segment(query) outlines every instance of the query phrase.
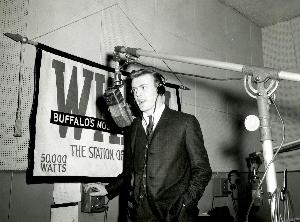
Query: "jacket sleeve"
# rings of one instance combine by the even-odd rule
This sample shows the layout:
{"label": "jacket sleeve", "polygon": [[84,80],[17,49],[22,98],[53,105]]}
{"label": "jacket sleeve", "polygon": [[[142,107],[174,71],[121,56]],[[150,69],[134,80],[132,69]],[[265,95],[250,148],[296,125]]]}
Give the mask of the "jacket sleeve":
{"label": "jacket sleeve", "polygon": [[204,192],[205,189],[212,176],[212,172],[209,161],[208,155],[206,149],[204,145],[203,137],[199,122],[194,116],[190,116],[190,117],[186,123],[186,147],[188,154],[190,162],[191,170],[191,177],[188,189],[184,194],[183,197],[184,204],[187,206],[192,205],[197,205]]}
{"label": "jacket sleeve", "polygon": [[124,130],[124,143],[123,168],[123,172],[116,177],[113,182],[112,182],[105,186],[106,189],[108,193],[107,195],[108,199],[112,199],[120,194],[122,190],[125,191],[129,189],[130,189],[130,185],[132,169],[133,162],[132,161],[132,156],[133,148],[132,150],[134,140],[130,138],[135,138],[136,128],[137,127],[131,126]]}
{"label": "jacket sleeve", "polygon": [[108,193],[107,196],[108,199],[110,200],[119,195],[123,186],[124,186],[124,174],[122,173],[120,174],[116,177],[114,181],[105,186],[106,189]]}

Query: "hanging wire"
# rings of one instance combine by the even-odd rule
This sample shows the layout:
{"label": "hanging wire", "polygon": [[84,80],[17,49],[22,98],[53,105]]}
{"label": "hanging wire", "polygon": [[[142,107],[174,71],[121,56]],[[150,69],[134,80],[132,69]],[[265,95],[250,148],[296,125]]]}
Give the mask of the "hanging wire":
{"label": "hanging wire", "polygon": [[[285,124],[283,119],[279,111],[274,99],[270,96],[269,98],[271,102],[274,106],[282,124],[282,137],[281,142],[279,147],[273,156],[271,160],[268,164],[261,180],[255,192],[256,195],[259,191],[260,193],[260,188],[266,176],[270,166],[273,162],[275,158],[281,149],[284,141],[285,139]],[[256,198],[252,198],[252,200],[250,204],[247,212],[245,221],[248,222],[248,217],[250,213],[250,211],[254,202],[254,199]],[[271,196],[271,200],[276,197],[277,198],[276,193],[278,192],[277,190],[277,188]],[[275,199],[275,207],[277,204],[278,199]],[[275,211],[276,213],[276,210]],[[272,219],[273,221],[273,218]]]}
{"label": "hanging wire", "polygon": [[[41,35],[32,38],[32,40],[45,36],[56,31],[69,26],[87,18],[105,10],[113,7],[117,5],[119,8],[129,21],[144,39],[154,52],[157,52],[153,45],[150,43],[144,35],[130,18],[119,5],[120,4],[116,3],[105,8],[97,11],[88,15],[78,19],[70,22],[64,25],[49,31]],[[179,79],[177,75],[183,75],[188,76],[205,79],[212,80],[222,81],[235,80],[240,80],[243,78],[212,78],[214,77],[201,76],[193,74],[189,74],[180,72],[174,72],[166,62],[162,58],[162,62],[165,64],[169,71],[157,68],[156,67],[143,65],[145,67],[151,67],[158,70],[168,73],[173,74],[177,79],[183,87],[183,84],[181,80],[182,79]],[[141,63],[136,62],[137,64],[142,65]]]}
{"label": "hanging wire", "polygon": [[293,220],[295,222],[296,220],[294,212],[295,212],[294,209],[294,205],[293,205],[291,197],[289,192],[287,189],[286,193],[286,197],[287,203],[286,201],[287,215],[287,221],[289,221],[289,209],[291,209],[291,212]]}
{"label": "hanging wire", "polygon": [[12,201],[12,197],[13,183],[14,172],[12,170],[11,173],[11,178],[10,183],[9,198],[8,213],[8,222],[10,222],[11,205]]}
{"label": "hanging wire", "polygon": [[[276,218],[280,218],[282,222],[290,222],[290,214],[292,217],[292,221],[295,221],[294,209],[292,201],[288,190],[287,189],[287,170],[285,170],[284,173],[283,185],[281,189],[277,189],[276,204]],[[282,209],[280,207],[281,205]]]}
{"label": "hanging wire", "polygon": [[[155,48],[153,46],[143,34],[140,30],[130,18],[119,5],[118,3],[118,6],[121,11],[126,17],[128,20],[139,33],[147,43],[152,49],[155,52],[157,52]],[[165,60],[162,59],[162,61],[170,71],[170,73],[172,73],[180,83],[182,85],[183,85],[182,81],[178,78],[178,76],[174,73],[170,67],[165,61]]]}
{"label": "hanging wire", "polygon": [[69,26],[76,23],[89,17],[99,13],[112,7],[118,5],[118,3],[116,3],[114,4],[99,10],[95,12],[78,19],[70,22],[64,25],[49,31],[50,32],[47,32],[41,35],[35,37],[30,40],[34,40],[41,37],[45,36],[54,32],[61,29]]}
{"label": "hanging wire", "polygon": [[[289,222],[293,221],[295,222],[294,208],[288,190],[286,190],[284,195],[282,196],[281,190],[277,188],[276,189],[272,195],[272,199],[273,197],[275,201],[275,213],[274,217],[276,218],[276,221],[285,222]],[[290,218],[290,214],[292,215],[292,219]]]}
{"label": "hanging wire", "polygon": [[108,207],[109,209],[108,205],[110,200],[108,198],[108,201],[103,205],[104,207],[104,222],[108,222]]}

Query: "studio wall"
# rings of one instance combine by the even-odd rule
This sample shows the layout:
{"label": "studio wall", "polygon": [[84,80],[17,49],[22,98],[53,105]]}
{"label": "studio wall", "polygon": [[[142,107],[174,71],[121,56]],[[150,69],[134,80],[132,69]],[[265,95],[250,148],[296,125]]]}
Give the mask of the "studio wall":
{"label": "studio wall", "polygon": [[[299,65],[300,59],[300,18],[296,16],[296,18],[270,26],[262,28],[262,41],[264,66],[273,68],[278,70],[282,70],[299,73],[300,69]],[[284,80],[280,81],[278,89],[276,91],[276,102],[285,126],[285,143],[295,142],[299,141],[300,135],[300,83],[298,82]],[[294,151],[285,153],[279,155],[275,164],[277,171],[282,171],[286,169],[290,171],[299,171],[300,167],[299,157],[300,153],[298,149]],[[271,109],[271,115],[272,133],[275,146],[279,147],[282,137],[282,124],[275,109]]]}
{"label": "studio wall", "polygon": [[[88,0],[44,1],[36,0],[26,1],[19,0],[15,2],[25,6],[26,15],[19,26],[27,27],[19,33],[33,40],[101,64],[107,64],[107,58],[113,51],[114,46],[119,45],[184,56],[224,61],[234,63],[262,66],[263,61],[261,29],[240,14],[216,0],[171,0],[162,1],[152,0],[143,0],[138,2],[133,0]],[[245,158],[252,152],[260,150],[259,132],[247,132],[243,125],[244,119],[248,114],[256,114],[256,101],[248,96],[244,90],[242,76],[238,73],[211,68],[159,60],[151,58],[141,58],[139,62],[169,71],[189,73],[199,75],[203,78],[185,77],[180,75],[164,74],[168,82],[185,85],[192,90],[181,91],[182,111],[195,115],[200,122],[214,175],[225,177],[227,172],[234,169],[247,171]],[[31,106],[30,102],[32,98],[34,51],[33,47],[29,45],[24,46],[24,82],[23,99],[27,102],[23,113],[24,135],[21,139],[25,145],[21,150],[19,138],[12,138],[15,113],[17,102],[16,98],[18,82],[19,52],[19,44],[8,45],[10,41],[1,36],[5,50],[2,55],[2,65],[1,76],[9,86],[0,85],[7,95],[9,90],[15,95],[2,106],[2,121],[9,116],[10,122],[1,129],[2,140],[9,136],[12,142],[7,145],[2,141],[1,148],[2,154],[6,153],[20,165],[18,174],[20,179],[11,178],[11,171],[1,172],[3,191],[6,201],[1,210],[0,215],[4,215],[1,221],[8,221],[5,216],[9,214],[16,214],[16,218],[23,213],[22,204],[38,209],[23,216],[23,221],[30,221],[36,213],[45,221],[50,221],[49,212],[45,213],[51,202],[51,194],[54,185],[28,185],[25,181],[25,176],[28,139],[28,118]],[[199,204],[201,214],[211,209],[212,198],[212,184],[210,183]],[[118,209],[118,197],[110,202],[109,221],[116,221]],[[79,221],[103,221],[103,214],[87,215],[80,214]],[[43,198],[39,203],[22,197],[23,188],[28,195],[37,194]],[[2,26],[1,32],[18,32],[12,25]],[[11,195],[9,186],[16,182],[22,189],[13,189]],[[14,199],[9,210],[8,204],[12,194]],[[229,78],[240,78],[240,80],[225,80]],[[7,77],[7,69],[13,77]],[[206,77],[220,79],[222,80],[210,80]],[[26,161],[20,163],[20,157]],[[16,170],[11,167],[5,170]],[[15,208],[17,202],[22,203]],[[0,99],[5,102],[5,97]],[[4,8],[9,6],[5,3]],[[8,19],[4,16],[2,20]]]}

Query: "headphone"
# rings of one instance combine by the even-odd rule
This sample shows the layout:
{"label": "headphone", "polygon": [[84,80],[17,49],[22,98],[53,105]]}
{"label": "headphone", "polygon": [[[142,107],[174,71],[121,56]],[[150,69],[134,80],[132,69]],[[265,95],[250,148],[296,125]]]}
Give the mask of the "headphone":
{"label": "headphone", "polygon": [[[156,86],[158,96],[161,95],[161,96],[165,94],[166,91],[165,86],[165,80],[164,76],[157,72],[153,70],[147,69],[142,69],[138,70],[133,70],[129,76],[132,81],[132,75],[136,75],[137,76],[145,74],[150,74],[153,76]],[[133,106],[134,111],[138,113],[135,114],[141,115],[142,119],[143,117],[142,112],[140,111],[136,102],[134,98],[134,96],[132,96]],[[133,95],[133,92],[131,88],[131,95]]]}
{"label": "headphone", "polygon": [[165,84],[165,79],[159,72],[158,74],[157,72],[156,77],[159,81],[157,88],[157,91],[158,95],[164,95],[165,91],[166,93]]}
{"label": "headphone", "polygon": [[157,90],[158,95],[164,95],[166,91],[165,86],[165,81],[166,83],[164,76],[157,72],[151,69],[142,69],[135,71],[134,69],[131,73],[131,75],[136,75],[151,74],[153,77],[156,84],[158,81]]}

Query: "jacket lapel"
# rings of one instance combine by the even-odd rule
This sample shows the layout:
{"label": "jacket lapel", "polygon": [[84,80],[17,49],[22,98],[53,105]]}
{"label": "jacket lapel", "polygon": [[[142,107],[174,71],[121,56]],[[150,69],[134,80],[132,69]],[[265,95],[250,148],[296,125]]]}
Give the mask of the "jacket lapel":
{"label": "jacket lapel", "polygon": [[165,127],[167,124],[169,109],[166,105],[165,108],[155,128],[151,134],[149,138],[149,145],[153,139],[161,129],[165,128]]}

